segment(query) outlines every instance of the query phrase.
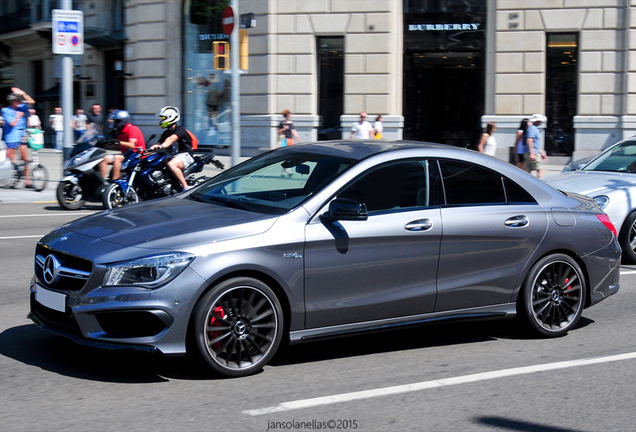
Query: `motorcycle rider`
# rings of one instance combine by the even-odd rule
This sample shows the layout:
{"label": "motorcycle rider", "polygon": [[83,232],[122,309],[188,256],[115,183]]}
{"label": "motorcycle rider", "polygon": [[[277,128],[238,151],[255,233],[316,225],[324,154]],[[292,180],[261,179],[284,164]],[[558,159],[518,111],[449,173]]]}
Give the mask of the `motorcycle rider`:
{"label": "motorcycle rider", "polygon": [[113,164],[112,175],[112,181],[119,178],[121,165],[124,159],[123,155],[127,150],[137,148],[146,149],[144,137],[140,129],[131,123],[131,117],[129,112],[124,110],[115,110],[109,116],[109,122],[112,122],[112,126],[117,138],[115,143],[111,143],[109,148],[121,150],[121,154],[107,155],[100,164],[101,176],[105,178],[108,172],[108,166]]}
{"label": "motorcycle rider", "polygon": [[150,147],[151,150],[168,149],[172,148],[173,157],[168,163],[168,167],[181,184],[184,191],[189,187],[182,172],[195,162],[192,155],[192,140],[186,128],[176,123],[180,120],[180,112],[178,108],[173,106],[165,106],[155,115],[161,119],[159,125],[165,130],[159,139],[158,143]]}

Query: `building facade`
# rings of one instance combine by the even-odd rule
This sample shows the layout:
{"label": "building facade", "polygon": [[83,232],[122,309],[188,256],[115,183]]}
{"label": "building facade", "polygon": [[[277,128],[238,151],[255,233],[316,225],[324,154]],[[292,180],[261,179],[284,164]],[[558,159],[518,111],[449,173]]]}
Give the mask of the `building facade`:
{"label": "building facade", "polygon": [[[500,157],[506,157],[520,120],[535,113],[546,114],[545,145],[550,154],[590,154],[636,132],[636,0],[287,0],[239,0],[239,14],[253,13],[257,25],[246,30],[250,65],[240,76],[241,146],[244,157],[277,146],[280,112],[287,109],[294,113],[295,125],[304,141],[348,137],[350,128],[362,110],[370,116],[384,115],[385,138],[426,140],[474,148],[487,121],[496,121]],[[84,11],[85,53],[75,58],[74,106],[87,109],[95,102],[109,108],[126,108],[146,135],[158,132],[155,112],[164,105],[180,106],[185,126],[197,134],[201,145],[228,146],[231,134],[230,74],[214,67],[213,43],[229,41],[223,30],[222,15],[230,0],[75,0],[73,8]],[[14,86],[22,87],[36,99],[41,117],[46,118],[59,103],[60,60],[51,50],[51,10],[59,6],[56,0],[4,0],[0,4],[0,92],[3,97]]]}

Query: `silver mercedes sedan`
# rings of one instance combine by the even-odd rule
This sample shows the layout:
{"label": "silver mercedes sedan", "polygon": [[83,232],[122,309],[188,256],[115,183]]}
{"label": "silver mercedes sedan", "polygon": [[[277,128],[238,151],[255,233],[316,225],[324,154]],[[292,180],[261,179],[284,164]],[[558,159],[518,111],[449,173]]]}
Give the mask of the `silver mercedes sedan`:
{"label": "silver mercedes sedan", "polygon": [[546,178],[545,182],[557,189],[582,194],[593,198],[599,205],[602,210],[607,213],[614,224],[618,233],[618,239],[623,251],[623,260],[628,263],[636,263],[636,139],[631,138],[614,145],[590,161],[579,170],[560,174],[552,177]]}
{"label": "silver mercedes sedan", "polygon": [[560,337],[575,327],[584,309],[618,292],[620,249],[612,223],[591,198],[561,193],[511,165],[473,151],[441,145],[410,142],[336,141],[292,146],[271,151],[224,172],[196,188],[179,195],[99,213],[59,227],[37,242],[31,288],[31,319],[42,328],[90,346],[142,350],[172,355],[195,354],[210,371],[231,378],[261,371],[282,343],[297,343],[327,337],[455,319],[518,318],[537,336]]}

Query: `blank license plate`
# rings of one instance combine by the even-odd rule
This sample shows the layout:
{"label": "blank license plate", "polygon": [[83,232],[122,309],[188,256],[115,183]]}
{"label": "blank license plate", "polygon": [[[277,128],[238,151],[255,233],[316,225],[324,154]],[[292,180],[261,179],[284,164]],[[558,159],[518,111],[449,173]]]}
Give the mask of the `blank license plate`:
{"label": "blank license plate", "polygon": [[36,300],[41,304],[47,307],[60,312],[65,312],[66,300],[66,295],[50,291],[47,290],[37,285],[36,296]]}

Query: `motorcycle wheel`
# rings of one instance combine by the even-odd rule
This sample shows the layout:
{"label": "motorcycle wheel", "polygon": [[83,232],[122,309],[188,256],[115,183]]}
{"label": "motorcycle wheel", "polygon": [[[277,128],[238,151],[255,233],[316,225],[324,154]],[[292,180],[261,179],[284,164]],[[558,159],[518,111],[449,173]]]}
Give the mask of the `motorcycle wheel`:
{"label": "motorcycle wheel", "polygon": [[127,196],[126,197],[119,183],[112,183],[103,191],[102,200],[103,204],[106,209],[111,209],[139,202],[139,197],[135,188],[131,187]]}
{"label": "motorcycle wheel", "polygon": [[83,207],[86,201],[82,190],[79,184],[74,191],[74,184],[68,181],[59,182],[56,192],[57,199],[60,205],[64,208],[68,210],[77,210]]}

